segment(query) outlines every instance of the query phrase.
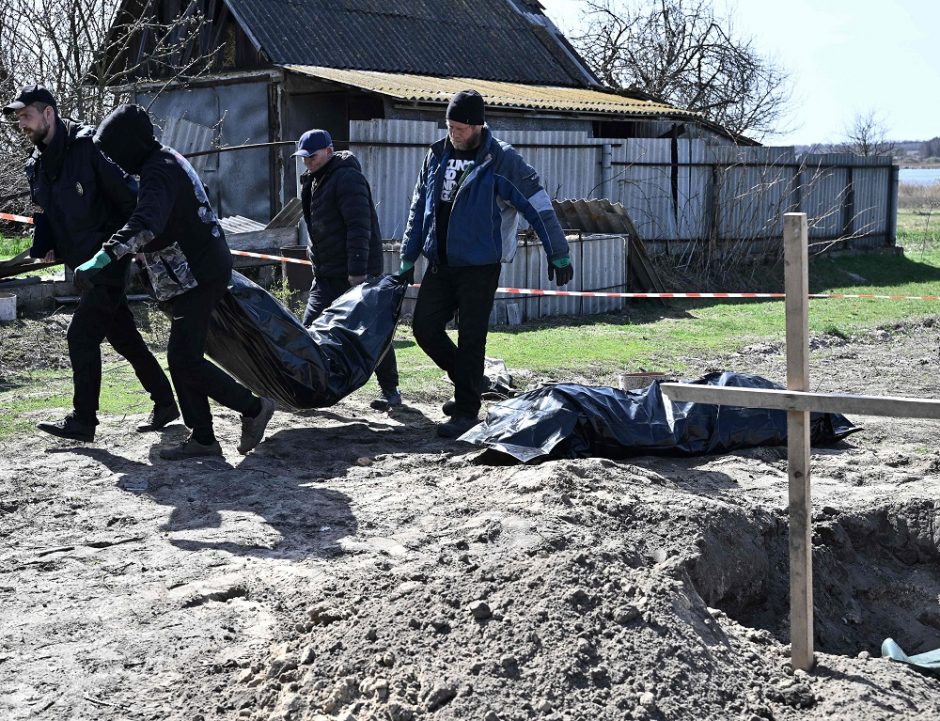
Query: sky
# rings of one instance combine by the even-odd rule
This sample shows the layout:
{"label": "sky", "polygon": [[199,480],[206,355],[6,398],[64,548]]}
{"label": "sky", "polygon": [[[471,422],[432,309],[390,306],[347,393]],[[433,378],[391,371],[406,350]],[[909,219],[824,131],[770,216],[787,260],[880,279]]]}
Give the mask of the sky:
{"label": "sky", "polygon": [[[926,140],[940,135],[940,0],[729,0],[715,0],[716,13],[730,20],[736,35],[751,37],[755,48],[790,73],[792,84],[791,108],[781,122],[777,134],[763,139],[766,145],[808,145],[843,141],[856,116],[874,112],[890,141]],[[583,4],[580,0],[540,0],[549,18],[567,35],[576,34]]]}

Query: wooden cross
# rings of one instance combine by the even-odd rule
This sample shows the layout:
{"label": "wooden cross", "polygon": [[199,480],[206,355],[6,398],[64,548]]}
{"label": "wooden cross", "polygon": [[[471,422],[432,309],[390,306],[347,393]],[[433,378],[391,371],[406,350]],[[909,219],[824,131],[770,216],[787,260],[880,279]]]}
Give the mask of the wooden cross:
{"label": "wooden cross", "polygon": [[812,544],[810,474],[810,412],[815,411],[901,417],[940,419],[940,401],[918,399],[809,392],[808,299],[808,227],[806,213],[788,213],[784,215],[787,376],[787,390],[725,387],[671,383],[661,383],[662,392],[673,400],[730,406],[779,409],[787,411],[788,474],[789,482],[789,540],[791,665],[795,668],[808,671],[814,663],[812,581]]}

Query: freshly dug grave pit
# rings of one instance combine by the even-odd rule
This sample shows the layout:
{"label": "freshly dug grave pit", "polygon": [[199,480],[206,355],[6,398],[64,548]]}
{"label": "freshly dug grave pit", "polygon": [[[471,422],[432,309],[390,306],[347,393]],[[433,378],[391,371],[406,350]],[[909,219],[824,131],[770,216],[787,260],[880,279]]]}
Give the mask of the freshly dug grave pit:
{"label": "freshly dug grave pit", "polygon": [[[909,654],[940,648],[940,562],[940,503],[920,500],[887,505],[863,511],[842,511],[826,505],[813,518],[814,624],[816,650],[828,653],[853,656],[865,651],[878,656],[883,639],[893,637]],[[787,521],[782,512],[750,514],[733,524],[711,522],[700,545],[701,555],[688,567],[691,583],[709,606],[720,608],[744,626],[768,630],[783,644],[789,641],[789,594]]]}

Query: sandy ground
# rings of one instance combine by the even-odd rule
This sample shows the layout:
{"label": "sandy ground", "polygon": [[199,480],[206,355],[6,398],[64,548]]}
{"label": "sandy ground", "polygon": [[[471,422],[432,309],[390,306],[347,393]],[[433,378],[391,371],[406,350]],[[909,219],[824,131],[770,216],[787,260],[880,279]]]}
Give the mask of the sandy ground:
{"label": "sandy ground", "polygon": [[[938,422],[852,417],[866,429],[834,447],[813,451],[816,666],[810,673],[792,672],[788,662],[786,451],[767,447],[719,457],[564,460],[533,466],[486,466],[475,462],[479,449],[434,437],[440,400],[388,414],[371,411],[357,395],[328,410],[304,413],[277,412],[261,447],[245,458],[236,453],[238,418],[222,410],[217,416],[225,460],[162,462],[155,451],[186,436],[178,423],[159,434],[126,433],[139,418],[104,417],[95,443],[74,446],[34,434],[0,444],[0,717],[6,721],[120,719],[186,720],[467,719],[477,720],[714,719],[936,719],[940,713],[940,680],[878,657],[881,640],[892,636],[910,654],[940,647],[940,530]],[[811,373],[818,390],[940,398],[938,330],[929,324],[883,330],[850,340],[815,338]],[[784,355],[780,346],[758,345],[721,358],[692,361],[697,370],[731,369],[784,379]]]}

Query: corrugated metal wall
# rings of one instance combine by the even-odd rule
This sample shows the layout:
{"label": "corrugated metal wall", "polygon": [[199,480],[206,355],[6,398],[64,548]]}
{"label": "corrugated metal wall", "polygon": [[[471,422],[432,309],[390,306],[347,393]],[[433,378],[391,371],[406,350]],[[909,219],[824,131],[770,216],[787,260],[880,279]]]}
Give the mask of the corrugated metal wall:
{"label": "corrugated metal wall", "polygon": [[[155,100],[144,94],[137,96],[137,102],[148,108],[157,128],[157,137],[170,144],[181,143],[184,147],[175,148],[183,153],[205,150],[209,148],[268,142],[270,138],[268,111],[268,80],[263,80],[170,92],[159,95]],[[202,156],[194,160],[203,181],[207,186],[215,210],[221,216],[238,214],[264,223],[271,218],[271,174],[269,149],[262,148]]]}
{"label": "corrugated metal wall", "polygon": [[[581,131],[500,131],[496,120],[495,135],[515,145],[538,172],[547,191],[554,198],[607,198],[623,204],[650,252],[681,256],[703,242],[711,242],[719,253],[734,250],[762,252],[782,235],[782,214],[801,210],[809,215],[812,243],[837,249],[893,246],[890,220],[894,170],[889,157],[866,158],[850,155],[808,155],[798,159],[791,148],[714,146],[697,139],[596,139]],[[444,135],[436,122],[395,120],[352,121],[350,129],[351,150],[358,155],[373,186],[384,235],[388,238],[400,238],[405,226],[414,183],[429,144]]]}
{"label": "corrugated metal wall", "polygon": [[416,180],[430,144],[441,137],[435,123],[406,120],[382,120],[378,121],[350,121],[350,149],[358,158],[371,185],[382,232],[385,238],[402,238]]}

